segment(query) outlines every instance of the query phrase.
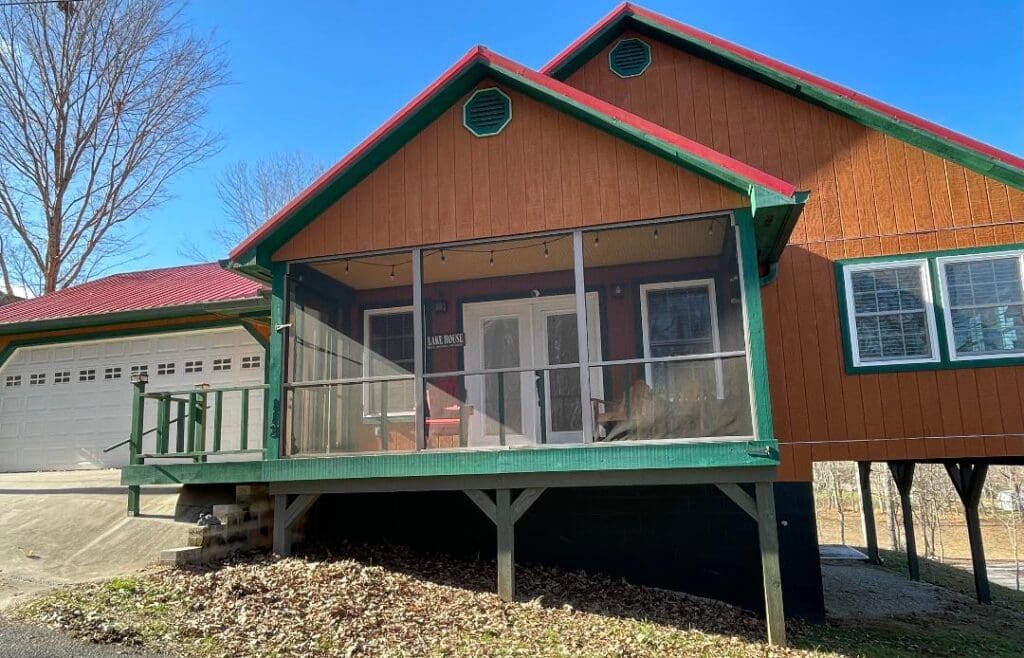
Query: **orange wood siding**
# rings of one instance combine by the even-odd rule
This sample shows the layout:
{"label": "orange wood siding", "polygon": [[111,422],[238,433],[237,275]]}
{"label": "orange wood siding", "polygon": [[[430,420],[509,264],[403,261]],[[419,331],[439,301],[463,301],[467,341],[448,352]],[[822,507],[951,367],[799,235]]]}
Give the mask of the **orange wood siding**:
{"label": "orange wood siding", "polygon": [[833,263],[838,259],[1024,242],[1024,193],[826,110],[661,43],[640,36],[652,46],[652,66],[638,78],[622,79],[610,72],[606,48],[566,82],[811,191],[811,197],[783,257],[777,282],[762,289],[775,430],[782,447],[781,479],[809,480],[812,460],[883,459],[1024,455],[1024,366],[858,375],[845,375]]}
{"label": "orange wood siding", "polygon": [[535,232],[616,222],[732,209],[748,205],[748,199],[516,92],[504,88],[512,100],[512,120],[498,136],[476,138],[462,126],[463,98],[274,253],[277,261]]}

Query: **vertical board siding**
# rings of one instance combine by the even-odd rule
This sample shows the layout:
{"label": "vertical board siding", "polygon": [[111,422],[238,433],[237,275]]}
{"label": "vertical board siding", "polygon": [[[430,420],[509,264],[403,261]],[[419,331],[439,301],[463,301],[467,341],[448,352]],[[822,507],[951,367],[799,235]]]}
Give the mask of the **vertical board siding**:
{"label": "vertical board siding", "polygon": [[[643,36],[629,33],[622,36],[643,38],[652,48],[652,66],[640,77],[621,79],[610,72],[606,48],[571,76],[566,82],[811,191],[811,198],[781,260],[777,281],[762,290],[773,413],[782,456],[781,479],[809,480],[812,460],[937,458],[946,457],[1024,455],[1024,366],[856,375],[845,374],[833,265],[839,259],[1024,242],[1024,193],[875,130],[729,70]],[[711,199],[701,182],[702,199]]]}
{"label": "vertical board siding", "polygon": [[[479,139],[463,128],[461,113],[465,96],[286,243],[273,255],[277,261],[470,239],[503,236],[633,220],[734,209],[748,205],[748,199],[512,90],[502,89],[512,98],[512,122],[498,135]],[[651,102],[661,103],[658,93],[651,93]],[[489,81],[478,86],[494,86]]]}

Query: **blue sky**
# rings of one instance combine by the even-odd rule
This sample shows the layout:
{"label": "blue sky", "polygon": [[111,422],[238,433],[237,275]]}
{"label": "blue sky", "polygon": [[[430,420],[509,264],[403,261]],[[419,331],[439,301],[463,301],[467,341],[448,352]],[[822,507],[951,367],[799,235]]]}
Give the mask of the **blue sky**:
{"label": "blue sky", "polygon": [[[475,44],[481,43],[528,66],[539,67],[615,6],[615,2],[527,0],[512,2],[335,1],[195,0],[188,15],[198,29],[214,29],[228,56],[233,83],[210,98],[209,126],[225,134],[225,148],[218,156],[178,176],[172,183],[174,198],[135,226],[143,232],[145,254],[119,268],[126,271],[182,263],[177,247],[189,236],[201,237],[222,216],[212,181],[230,161],[254,159],[278,151],[299,150],[327,164],[334,163]],[[833,80],[1011,152],[1024,154],[1024,4],[1018,0],[950,0],[837,3],[814,0],[794,2],[758,0],[651,0],[641,5]]]}

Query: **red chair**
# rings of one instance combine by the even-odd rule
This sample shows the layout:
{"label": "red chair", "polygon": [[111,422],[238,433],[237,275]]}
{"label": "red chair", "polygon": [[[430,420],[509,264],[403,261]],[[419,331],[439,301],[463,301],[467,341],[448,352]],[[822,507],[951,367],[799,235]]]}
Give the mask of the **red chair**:
{"label": "red chair", "polygon": [[468,418],[473,412],[473,406],[462,403],[452,391],[458,385],[453,381],[428,385],[426,393],[428,416],[426,420],[427,438],[454,437],[460,437],[460,445],[465,445],[468,426]]}

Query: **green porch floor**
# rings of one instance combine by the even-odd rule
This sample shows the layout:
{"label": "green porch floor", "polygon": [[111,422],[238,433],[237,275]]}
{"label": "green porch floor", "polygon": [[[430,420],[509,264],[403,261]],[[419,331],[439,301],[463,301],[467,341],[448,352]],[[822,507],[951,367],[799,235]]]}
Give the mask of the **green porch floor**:
{"label": "green porch floor", "polygon": [[475,476],[501,476],[515,474],[538,474],[657,471],[688,469],[725,469],[770,468],[779,465],[776,442],[752,441],[708,442],[600,445],[535,448],[412,452],[234,462],[220,462],[132,465],[121,468],[121,482],[125,485],[267,483],[330,480],[357,480]]}

